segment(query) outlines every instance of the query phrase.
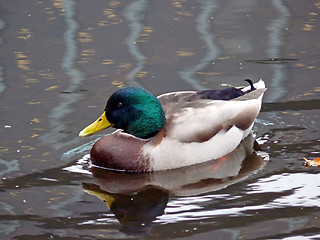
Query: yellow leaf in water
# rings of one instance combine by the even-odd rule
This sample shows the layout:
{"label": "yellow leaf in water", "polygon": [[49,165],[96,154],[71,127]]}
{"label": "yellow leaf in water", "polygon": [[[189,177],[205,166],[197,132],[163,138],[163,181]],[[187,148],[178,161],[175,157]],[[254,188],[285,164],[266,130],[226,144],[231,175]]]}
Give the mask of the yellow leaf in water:
{"label": "yellow leaf in water", "polygon": [[140,71],[136,76],[136,77],[141,78],[142,78],[146,76],[148,72],[146,71]]}
{"label": "yellow leaf in water", "polygon": [[42,102],[34,102],[28,101],[30,102],[26,102],[31,105],[37,104],[40,104]]}
{"label": "yellow leaf in water", "polygon": [[308,24],[306,23],[303,28],[303,30],[308,31],[313,31],[314,30],[314,26],[312,24]]}
{"label": "yellow leaf in water", "polygon": [[226,57],[220,57],[217,59],[221,60],[225,60],[231,58],[228,56],[224,56]]}
{"label": "yellow leaf in water", "polygon": [[40,81],[37,79],[29,78],[25,80],[25,82],[30,83],[37,83]]}
{"label": "yellow leaf in water", "polygon": [[112,80],[112,85],[115,85],[119,87],[120,85],[120,87],[124,86],[122,81],[120,81],[114,80],[113,82]]}
{"label": "yellow leaf in water", "polygon": [[184,50],[181,50],[176,52],[178,56],[183,57],[187,57],[192,56],[195,54],[193,52]]}
{"label": "yellow leaf in water", "polygon": [[33,122],[40,123],[40,120],[37,118],[35,118],[30,121]]}
{"label": "yellow leaf in water", "polygon": [[10,150],[7,148],[0,147],[0,152],[8,152]]}
{"label": "yellow leaf in water", "polygon": [[175,12],[179,15],[188,16],[192,16],[194,15],[190,12],[186,11],[177,11]]}
{"label": "yellow leaf in water", "polygon": [[305,158],[303,158],[306,163],[306,166],[305,167],[311,166],[315,166],[320,167],[320,158],[315,158],[312,160],[311,161]]}
{"label": "yellow leaf in water", "polygon": [[59,86],[55,85],[50,87],[49,87],[44,90],[48,91],[59,88]]}
{"label": "yellow leaf in water", "polygon": [[114,60],[110,59],[104,59],[102,62],[102,64],[108,65],[109,64],[114,64],[115,63]]}
{"label": "yellow leaf in water", "polygon": [[223,73],[218,72],[197,72],[198,74],[205,75],[219,75]]}
{"label": "yellow leaf in water", "polygon": [[154,31],[152,27],[146,26],[143,28],[144,33],[145,32],[146,32],[150,33]]}
{"label": "yellow leaf in water", "polygon": [[132,64],[130,63],[121,63],[120,65],[119,63],[119,68],[123,68],[128,69],[132,67]]}

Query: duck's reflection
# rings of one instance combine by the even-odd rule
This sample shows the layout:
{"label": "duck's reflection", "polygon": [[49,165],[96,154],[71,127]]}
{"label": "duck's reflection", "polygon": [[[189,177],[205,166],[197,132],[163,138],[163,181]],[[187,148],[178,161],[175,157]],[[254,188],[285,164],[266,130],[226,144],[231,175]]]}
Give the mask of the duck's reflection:
{"label": "duck's reflection", "polygon": [[219,190],[244,179],[261,169],[267,162],[267,157],[254,151],[256,144],[253,137],[250,134],[233,152],[221,158],[205,163],[179,169],[159,172],[135,174],[110,171],[93,167],[92,172],[97,184],[83,183],[83,189],[88,193],[94,195],[106,203],[109,209],[114,213],[116,217],[123,226],[123,231],[128,233],[145,233],[149,231],[154,220],[159,216],[163,214],[170,195],[181,196],[193,196]]}
{"label": "duck's reflection", "polygon": [[122,231],[127,233],[134,234],[141,234],[149,232],[152,226],[152,222],[159,216],[163,214],[169,198],[169,192],[150,186],[132,195],[126,194],[112,194],[104,191],[100,189],[98,185],[92,184],[83,183],[83,189],[88,193],[96,196],[107,204],[108,208],[113,212],[115,216],[123,226]]}

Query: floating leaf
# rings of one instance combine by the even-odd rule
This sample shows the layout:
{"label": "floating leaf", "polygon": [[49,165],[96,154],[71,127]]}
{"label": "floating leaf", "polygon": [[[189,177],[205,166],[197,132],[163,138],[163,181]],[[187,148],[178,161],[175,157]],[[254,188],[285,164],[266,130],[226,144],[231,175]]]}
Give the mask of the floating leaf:
{"label": "floating leaf", "polygon": [[175,12],[179,15],[188,16],[192,16],[194,15],[190,12],[186,11],[177,11]]}
{"label": "floating leaf", "polygon": [[312,160],[311,161],[305,158],[303,158],[305,162],[305,167],[314,166],[320,167],[320,158],[315,158]]}
{"label": "floating leaf", "polygon": [[35,118],[29,121],[33,122],[40,123],[40,120],[37,118]]}
{"label": "floating leaf", "polygon": [[177,51],[176,54],[181,57],[189,57],[194,55],[195,54],[191,51],[183,50],[179,50],[181,51]]}
{"label": "floating leaf", "polygon": [[52,86],[45,89],[47,91],[49,91],[59,88],[59,86],[55,85]]}
{"label": "floating leaf", "polygon": [[42,102],[34,102],[28,101],[30,102],[26,102],[31,105],[37,104],[40,104]]}

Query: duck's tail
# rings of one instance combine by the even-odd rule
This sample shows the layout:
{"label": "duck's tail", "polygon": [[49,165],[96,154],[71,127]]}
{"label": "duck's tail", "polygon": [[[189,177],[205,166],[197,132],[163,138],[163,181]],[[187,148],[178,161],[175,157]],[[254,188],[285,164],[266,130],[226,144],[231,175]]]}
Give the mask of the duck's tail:
{"label": "duck's tail", "polygon": [[249,86],[245,87],[240,90],[245,93],[246,93],[256,90],[256,89],[265,88],[265,84],[263,80],[261,78],[257,83],[253,83],[250,79],[247,79],[243,80],[249,83]]}
{"label": "duck's tail", "polygon": [[245,79],[244,81],[248,82],[251,88],[251,89],[246,92],[254,91],[256,89],[253,84],[253,82],[249,79]]}
{"label": "duck's tail", "polygon": [[[234,99],[232,99],[237,101],[240,100],[261,99],[262,99],[263,95],[263,94],[267,89],[263,80],[261,78],[260,81],[251,85],[249,82],[250,86],[243,88],[240,90],[245,93],[245,94],[241,96]],[[254,90],[251,89],[254,88]],[[250,81],[252,80],[248,80]]]}

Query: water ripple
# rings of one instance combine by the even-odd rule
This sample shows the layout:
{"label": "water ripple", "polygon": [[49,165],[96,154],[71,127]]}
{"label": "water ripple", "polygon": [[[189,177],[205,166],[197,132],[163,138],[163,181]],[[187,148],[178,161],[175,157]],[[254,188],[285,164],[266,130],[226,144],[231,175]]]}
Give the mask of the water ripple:
{"label": "water ripple", "polygon": [[[0,65],[0,96],[3,93],[6,88],[6,86],[3,82],[4,78],[3,80],[3,67],[4,66]],[[1,18],[0,20],[0,30],[4,29],[6,25],[4,21]],[[2,37],[0,37],[0,45],[2,45],[3,41]]]}
{"label": "water ripple", "polygon": [[[165,214],[159,217],[156,222],[164,224],[173,223],[184,221],[211,219],[220,216],[231,216],[236,217],[245,216],[249,216],[262,210],[292,207],[318,207],[320,198],[320,192],[314,190],[320,187],[320,174],[297,173],[287,174],[284,173],[261,179],[254,183],[248,184],[247,189],[244,189],[245,192],[238,195],[228,194],[214,194],[202,196],[179,198],[170,200],[165,210]],[[262,194],[269,197],[265,198],[259,196]]]}
{"label": "water ripple", "polygon": [[191,85],[194,89],[201,90],[205,89],[204,85],[199,84],[199,80],[197,80],[196,73],[207,66],[215,59],[217,59],[220,53],[220,49],[215,41],[215,37],[210,28],[211,19],[214,14],[218,8],[216,0],[212,0],[210,1],[201,1],[201,10],[199,14],[195,20],[196,24],[196,29],[199,33],[199,37],[203,40],[207,49],[206,54],[201,58],[197,64],[188,67],[184,70],[179,72],[181,78]]}
{"label": "water ripple", "polygon": [[135,57],[136,61],[136,67],[131,70],[128,74],[126,78],[130,85],[139,86],[140,84],[134,80],[137,74],[143,69],[145,61],[147,57],[141,52],[137,45],[137,42],[143,30],[143,23],[142,21],[144,17],[144,13],[146,12],[148,5],[148,1],[144,0],[139,0],[129,4],[126,8],[124,12],[125,17],[129,20],[129,26],[131,30],[130,34],[125,41],[125,45],[126,44],[130,53]]}
{"label": "water ripple", "polygon": [[82,94],[78,92],[74,92],[80,85],[83,81],[84,77],[81,71],[77,69],[75,65],[77,56],[77,33],[79,26],[76,17],[76,10],[77,2],[73,0],[64,1],[66,29],[64,34],[65,48],[65,54],[60,66],[64,69],[66,73],[70,78],[70,82],[65,88],[65,92],[69,92],[72,94],[64,94],[60,96],[60,101],[55,108],[52,109],[49,117],[50,127],[50,131],[40,137],[43,141],[49,144],[56,149],[60,149],[60,148],[72,143],[76,142],[78,140],[73,140],[66,143],[62,141],[65,135],[61,134],[67,128],[63,122],[67,115],[74,111],[70,107],[70,105],[82,99]]}
{"label": "water ripple", "polygon": [[[282,55],[282,50],[286,44],[285,38],[286,34],[286,29],[288,29],[290,18],[291,20],[291,14],[287,6],[280,0],[272,0],[271,3],[278,13],[276,18],[272,20],[268,27],[269,35],[268,34],[269,42],[269,46],[267,50],[267,54],[271,59],[284,57]],[[285,83],[288,79],[288,69],[287,65],[283,64],[272,64],[271,66],[273,70],[273,75],[270,87],[272,87],[272,90],[268,100],[271,101],[276,101],[280,99],[284,96],[288,89],[285,87]]]}
{"label": "water ripple", "polygon": [[[283,174],[275,175],[267,178],[261,179],[257,182],[250,185],[251,190],[247,194],[271,193],[282,193],[280,197],[276,198],[271,202],[266,204],[266,207],[272,208],[277,207],[284,207],[288,206],[301,207],[318,207],[320,199],[320,192],[314,190],[319,189],[320,185],[320,174],[293,173],[289,174],[284,172]],[[292,194],[285,195],[285,192],[288,192]]]}

